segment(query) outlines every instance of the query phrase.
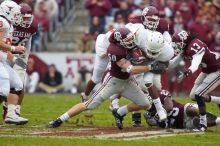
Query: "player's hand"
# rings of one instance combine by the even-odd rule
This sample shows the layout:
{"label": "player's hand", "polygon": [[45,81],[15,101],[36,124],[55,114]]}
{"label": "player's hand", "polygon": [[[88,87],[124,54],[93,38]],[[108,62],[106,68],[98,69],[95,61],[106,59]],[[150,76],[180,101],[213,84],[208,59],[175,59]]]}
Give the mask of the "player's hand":
{"label": "player's hand", "polygon": [[151,71],[157,71],[166,70],[167,69],[167,65],[163,63],[159,62],[154,62],[156,63],[153,63],[149,66],[151,66]]}
{"label": "player's hand", "polygon": [[131,65],[130,61],[126,60],[128,59],[122,58],[124,59],[119,60],[117,63],[118,66],[123,69],[127,69],[129,65],[130,66]]}
{"label": "player's hand", "polygon": [[16,46],[14,52],[14,53],[23,54],[25,53],[26,49],[24,46]]}
{"label": "player's hand", "polygon": [[192,74],[192,71],[190,70],[188,70],[184,72],[180,71],[178,73],[177,83],[181,83],[185,78]]}

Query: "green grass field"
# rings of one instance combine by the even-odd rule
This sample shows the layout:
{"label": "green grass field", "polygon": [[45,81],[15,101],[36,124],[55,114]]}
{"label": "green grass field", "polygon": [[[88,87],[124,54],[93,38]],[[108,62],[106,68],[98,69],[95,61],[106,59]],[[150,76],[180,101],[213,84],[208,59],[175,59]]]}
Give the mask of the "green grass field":
{"label": "green grass field", "polygon": [[[32,134],[35,132],[47,132],[68,131],[72,131],[77,130],[77,127],[113,127],[117,130],[115,126],[113,117],[108,110],[109,101],[104,102],[99,108],[93,111],[93,115],[90,119],[84,113],[76,117],[71,119],[60,127],[56,129],[50,129],[46,128],[46,124],[50,121],[57,117],[68,109],[74,104],[80,101],[80,98],[77,96],[65,95],[27,95],[24,100],[22,110],[22,116],[29,118],[29,123],[25,125],[21,126],[11,125],[5,125],[1,119],[0,122],[0,146],[74,146],[104,146],[116,146],[114,145],[127,146],[141,145],[148,146],[154,145],[161,146],[210,146],[220,146],[220,126],[209,128],[209,132],[202,134],[180,134],[175,136],[151,138],[145,139],[135,140],[127,141],[129,140],[111,139],[83,138],[70,137],[58,136],[40,136]],[[215,104],[208,104],[208,110],[220,116],[220,111]],[[132,124],[131,119],[131,114],[129,114],[125,117],[124,124],[125,129],[130,128]],[[190,99],[184,98],[177,98],[177,100],[183,103],[190,102]],[[121,106],[122,105],[129,102],[124,99],[120,101]],[[142,123],[143,127],[148,126],[142,117]],[[118,130],[118,134],[122,131]]]}

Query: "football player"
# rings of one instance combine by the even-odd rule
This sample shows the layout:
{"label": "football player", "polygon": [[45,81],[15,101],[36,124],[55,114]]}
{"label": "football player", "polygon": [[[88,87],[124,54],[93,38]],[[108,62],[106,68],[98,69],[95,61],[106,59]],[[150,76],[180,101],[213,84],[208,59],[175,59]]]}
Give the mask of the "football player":
{"label": "football player", "polygon": [[191,66],[184,72],[180,72],[179,76],[178,77],[178,82],[180,82],[184,79],[192,74],[196,71],[198,70],[199,66],[201,66],[202,71],[198,77],[197,78],[193,87],[191,91],[190,96],[192,99],[196,100],[199,108],[200,118],[200,122],[199,126],[195,129],[193,130],[198,131],[206,131],[207,129],[207,123],[206,110],[205,101],[220,104],[220,98],[215,96],[210,95],[208,94],[212,91],[219,85],[220,81],[220,59],[214,52],[210,51],[206,44],[200,40],[195,37],[194,35],[183,30],[181,31],[175,32],[172,37],[173,44],[175,49],[178,50],[175,52],[180,52],[180,53],[175,59],[177,60],[182,57],[186,60],[192,61],[191,62]]}
{"label": "football player", "polygon": [[[182,104],[174,100],[171,95],[169,91],[165,90],[161,90],[160,94],[160,98],[162,103],[168,114],[168,117],[166,121],[164,122],[162,122],[158,121],[157,115],[156,112],[155,107],[152,106],[152,107],[149,111],[144,113],[144,116],[149,126],[158,126],[161,128],[168,128],[187,129],[193,129],[198,127],[199,123],[199,112],[198,105],[194,103],[190,103]],[[220,124],[220,117],[218,117],[214,115],[211,113],[207,113],[207,123],[209,127],[212,126],[216,126],[214,125]]]}
{"label": "football player", "polygon": [[[157,61],[162,62],[168,66],[170,60],[174,55],[174,51],[171,44],[171,37],[169,33],[169,26],[168,22],[164,19],[159,17],[159,12],[156,8],[152,6],[148,6],[142,11],[142,15],[140,16],[135,16],[137,17],[130,21],[132,22],[126,25],[127,28],[134,31],[138,30],[137,33],[137,40],[136,44],[141,48],[146,48],[146,41],[141,40],[147,38],[142,35],[144,33],[138,33],[139,29],[142,31],[142,27],[148,31],[157,31],[162,33],[165,41],[165,46],[160,50],[155,49],[154,51],[151,47],[151,52],[147,49],[146,53],[149,59],[150,58],[154,59]],[[167,119],[164,117],[166,117],[160,101],[159,98],[159,92],[157,92],[161,90],[161,75],[164,71],[160,72],[148,72],[141,75],[137,75],[136,78],[138,82],[141,86],[142,88],[145,92],[149,92],[151,97],[153,98],[153,101],[156,106],[160,119],[162,120]],[[138,127],[140,126],[141,118],[141,113],[137,111],[133,113],[132,117],[133,125],[134,127]],[[114,98],[110,106],[112,108],[118,108],[118,99]]]}
{"label": "football player", "polygon": [[[21,17],[20,16],[20,6],[15,3],[16,2],[10,1],[3,1],[0,6],[0,48],[4,50],[5,52],[1,51],[0,72],[0,83],[1,81],[0,88],[1,92],[0,90],[1,97],[4,97],[4,101],[9,94],[10,88],[13,88],[16,92],[20,93],[22,91],[23,87],[21,80],[18,75],[11,67],[7,61],[6,58],[10,60],[10,64],[14,63],[23,68],[27,67],[26,66],[22,59],[16,57],[12,54],[9,51],[22,54],[25,52],[26,48],[23,46],[18,45],[18,46],[11,45],[12,40],[13,26],[14,25],[19,25]],[[17,116],[14,111],[15,111],[15,107],[16,95],[12,98],[8,98],[8,114],[7,114],[5,119],[5,123],[22,124],[26,123],[27,119]]]}
{"label": "football player", "polygon": [[[27,49],[26,50],[25,54],[19,55],[21,54],[15,54],[20,58],[27,64],[27,61],[30,53],[32,36],[33,35],[36,33],[38,25],[36,21],[32,21],[34,20],[33,18],[32,9],[29,5],[25,3],[21,3],[20,5],[21,9],[20,8],[21,14],[21,21],[19,25],[14,25],[14,29],[13,36],[12,45],[19,46],[17,45],[23,46]],[[8,99],[13,97],[14,96],[18,95],[18,97],[15,102],[16,104],[15,111],[18,116],[20,116],[20,106],[22,102],[24,95],[24,88],[21,92],[17,92],[12,89],[9,94]],[[24,84],[25,80],[26,70],[26,68],[23,68],[15,64],[14,66],[13,64],[13,69],[16,71],[20,78],[23,84]],[[8,111],[7,106],[5,103],[3,109],[4,109],[4,113],[3,118],[5,117]]]}
{"label": "football player", "polygon": [[[85,110],[92,109],[97,107],[104,101],[114,94],[120,94],[126,98],[130,100],[136,105],[138,105],[145,109],[149,109],[151,106],[150,99],[148,99],[130,75],[132,73],[139,73],[140,70],[146,72],[152,70],[157,70],[161,68],[158,64],[151,64],[147,66],[133,66],[131,65],[125,69],[119,68],[125,63],[123,59],[127,58],[128,54],[128,50],[136,48],[135,39],[135,34],[130,31],[129,29],[125,28],[121,28],[114,31],[111,35],[109,39],[110,43],[107,49],[107,53],[110,61],[109,67],[104,77],[103,76],[103,81],[101,86],[86,102],[80,103],[75,105],[65,113],[58,118],[48,123],[48,128],[54,128],[59,126],[71,117],[73,117]],[[121,130],[123,127],[123,125],[117,125]],[[129,107],[128,105],[128,110],[133,110]],[[121,120],[123,119],[118,119]]]}

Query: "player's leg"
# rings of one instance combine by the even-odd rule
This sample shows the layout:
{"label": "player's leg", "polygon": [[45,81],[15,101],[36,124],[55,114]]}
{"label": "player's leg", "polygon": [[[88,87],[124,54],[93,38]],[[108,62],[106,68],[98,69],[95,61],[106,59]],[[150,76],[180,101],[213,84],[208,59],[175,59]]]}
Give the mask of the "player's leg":
{"label": "player's leg", "polygon": [[[151,97],[156,108],[159,118],[160,121],[166,120],[167,116],[166,112],[161,103],[159,96],[159,92],[161,89],[161,79],[160,75],[154,75],[156,74],[150,73],[145,73],[144,78],[144,82],[145,84],[148,89],[149,94]],[[155,77],[156,76],[156,79],[154,79]]]}
{"label": "player's leg", "polygon": [[138,85],[133,80],[129,80],[129,81],[126,86],[124,90],[121,94],[124,97],[134,102],[127,105],[120,107],[118,110],[114,111],[113,112],[113,116],[114,114],[116,124],[119,129],[123,129],[123,122],[122,124],[123,116],[124,116],[129,112],[137,111],[143,109],[149,109],[151,106],[151,99],[148,99],[145,95],[144,93]]}
{"label": "player's leg", "polygon": [[49,121],[48,127],[50,128],[54,128],[59,127],[62,123],[66,121],[70,118],[75,116],[86,110],[90,110],[95,108],[99,106],[102,102],[109,98],[111,95],[116,94],[120,89],[118,88],[122,86],[122,83],[119,83],[114,80],[116,79],[109,76],[109,78],[106,78],[106,79],[103,83],[101,87],[94,93],[88,101],[81,103],[75,105],[62,115],[56,119],[50,122]]}
{"label": "player's leg", "polygon": [[[5,102],[7,99],[7,97],[10,91],[10,85],[9,76],[7,71],[2,62],[0,62],[0,101],[4,103],[5,103]],[[5,115],[5,113],[3,116],[4,119]]]}
{"label": "player's leg", "polygon": [[18,101],[18,97],[19,97],[21,93],[23,88],[23,84],[19,76],[18,75],[9,65],[5,65],[6,68],[9,74],[10,80],[10,88],[13,89],[9,92],[13,94],[9,94],[7,102],[8,102],[8,109],[5,120],[5,123],[12,124],[26,124],[28,121],[29,120],[18,116],[15,111],[16,111],[16,106]]}
{"label": "player's leg", "polygon": [[[206,111],[205,98],[209,97],[208,94],[216,88],[220,83],[220,72],[218,71],[207,75],[206,77],[200,85],[195,91],[195,98],[197,102],[199,108],[200,118],[200,123],[199,127],[194,131],[205,131],[207,128],[207,122]],[[218,98],[220,98],[219,96]]]}
{"label": "player's leg", "polygon": [[94,67],[91,79],[88,82],[84,93],[81,93],[82,102],[83,101],[89,100],[88,99],[88,97],[96,85],[97,84],[101,82],[102,78],[107,66],[108,62],[108,57],[106,56],[100,57],[100,56],[96,54],[95,58]]}

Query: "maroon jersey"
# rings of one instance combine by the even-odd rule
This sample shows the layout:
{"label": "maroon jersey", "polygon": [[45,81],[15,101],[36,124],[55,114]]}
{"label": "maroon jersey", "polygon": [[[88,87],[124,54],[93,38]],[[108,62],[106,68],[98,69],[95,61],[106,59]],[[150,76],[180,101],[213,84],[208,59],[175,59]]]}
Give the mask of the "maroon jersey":
{"label": "maroon jersey", "polygon": [[203,53],[201,52],[205,52],[205,53],[202,59],[201,64],[202,72],[206,73],[210,73],[215,72],[220,69],[220,58],[217,57],[215,53],[211,52],[208,48],[207,45],[198,39],[193,39],[189,44],[186,49],[184,53],[185,58],[191,60],[193,55]]}
{"label": "maroon jersey", "polygon": [[[157,25],[156,31],[161,32],[159,33],[164,33],[166,31],[170,32],[169,31],[169,24],[166,19],[162,18],[160,18],[158,26]],[[130,23],[142,23],[141,16],[135,16],[131,18],[129,20]]]}
{"label": "maroon jersey", "polygon": [[124,48],[117,45],[113,43],[111,43],[108,48],[107,51],[110,61],[111,64],[109,68],[109,71],[111,75],[117,78],[125,80],[129,78],[130,74],[124,71],[122,71],[122,69],[115,63],[118,61],[122,59],[122,58],[126,58],[128,53],[127,54],[127,49]]}
{"label": "maroon jersey", "polygon": [[[173,109],[167,114],[168,116],[168,124],[170,128],[174,128],[181,129],[183,128],[184,108],[184,104],[179,103],[174,100],[172,100],[173,102]],[[165,90],[161,90],[160,97],[161,103],[164,104],[164,100],[167,98],[171,98],[171,97],[170,93]]]}
{"label": "maroon jersey", "polygon": [[12,45],[16,45],[14,46],[20,45],[25,46],[27,43],[29,39],[33,34],[37,32],[38,26],[38,24],[34,19],[30,27],[29,28],[25,28],[20,26],[14,26],[13,38]]}

